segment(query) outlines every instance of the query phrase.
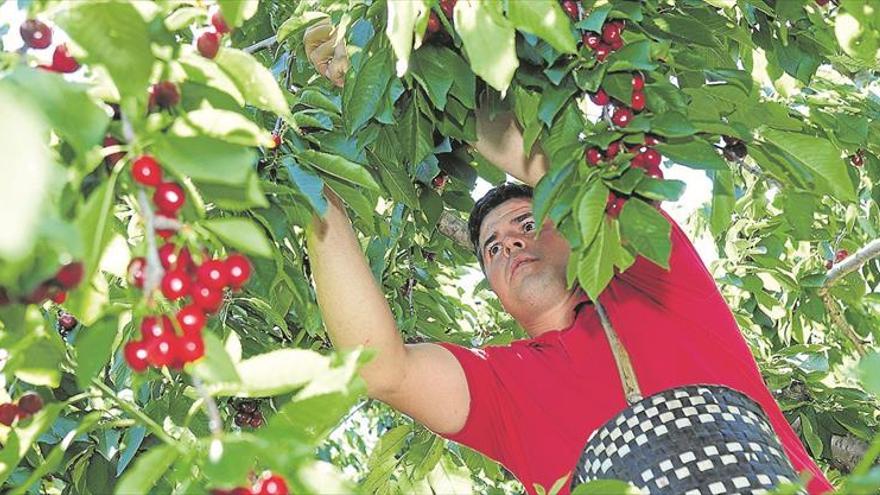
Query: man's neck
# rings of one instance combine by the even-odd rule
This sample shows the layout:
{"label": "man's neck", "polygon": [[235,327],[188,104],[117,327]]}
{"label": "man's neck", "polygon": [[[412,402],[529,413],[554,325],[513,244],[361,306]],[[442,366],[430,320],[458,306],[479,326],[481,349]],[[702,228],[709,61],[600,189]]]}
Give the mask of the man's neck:
{"label": "man's neck", "polygon": [[533,338],[537,337],[549,331],[567,329],[573,324],[577,314],[576,310],[579,305],[583,303],[589,303],[591,299],[579,288],[575,288],[567,297],[534,320],[523,325],[524,329],[529,336]]}

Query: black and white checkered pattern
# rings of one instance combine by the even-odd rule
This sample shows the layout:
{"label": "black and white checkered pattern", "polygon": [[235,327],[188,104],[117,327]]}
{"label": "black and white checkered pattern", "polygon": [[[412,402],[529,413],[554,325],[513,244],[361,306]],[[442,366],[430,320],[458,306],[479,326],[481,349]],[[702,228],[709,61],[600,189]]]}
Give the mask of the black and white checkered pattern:
{"label": "black and white checkered pattern", "polygon": [[667,390],[639,401],[595,431],[590,437],[575,470],[572,486],[596,479],[615,479],[629,481],[644,493],[684,495],[757,494],[766,492],[780,483],[796,482],[798,478],[760,406],[740,392],[723,386],[698,385]]}

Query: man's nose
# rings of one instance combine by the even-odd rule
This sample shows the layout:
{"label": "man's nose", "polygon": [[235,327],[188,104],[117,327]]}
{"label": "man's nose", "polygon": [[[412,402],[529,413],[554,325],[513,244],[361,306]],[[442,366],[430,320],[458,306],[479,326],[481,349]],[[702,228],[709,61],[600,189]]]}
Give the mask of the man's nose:
{"label": "man's nose", "polygon": [[525,245],[524,241],[520,238],[515,236],[509,236],[504,242],[506,253],[509,257],[514,251],[518,251],[524,249]]}

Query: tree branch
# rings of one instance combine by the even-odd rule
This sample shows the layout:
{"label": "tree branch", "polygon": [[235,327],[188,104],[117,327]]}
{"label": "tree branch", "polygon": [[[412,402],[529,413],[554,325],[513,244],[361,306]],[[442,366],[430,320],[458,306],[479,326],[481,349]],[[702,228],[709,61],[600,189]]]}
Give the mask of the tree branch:
{"label": "tree branch", "polygon": [[835,435],[831,435],[831,457],[834,462],[839,468],[846,473],[852,472],[867,452],[868,448],[868,443],[852,435],[841,436]]}
{"label": "tree branch", "polygon": [[826,293],[831,286],[850,273],[858,270],[866,263],[871,260],[880,256],[880,239],[875,239],[854,253],[838,263],[827,272],[827,278],[822,288],[820,288],[820,293]]}
{"label": "tree branch", "polygon": [[468,250],[474,249],[469,239],[467,223],[450,212],[444,210],[440,217],[438,225],[438,230],[444,235],[448,237],[461,246]]}
{"label": "tree branch", "polygon": [[861,339],[845,319],[841,313],[839,308],[835,302],[827,292],[820,294],[824,304],[831,317],[832,321],[836,324],[851,343],[852,343],[860,357],[865,356],[867,352]]}
{"label": "tree branch", "polygon": [[273,34],[273,36],[258,42],[250,46],[244,48],[242,51],[251,54],[274,45],[277,41],[277,36]]}

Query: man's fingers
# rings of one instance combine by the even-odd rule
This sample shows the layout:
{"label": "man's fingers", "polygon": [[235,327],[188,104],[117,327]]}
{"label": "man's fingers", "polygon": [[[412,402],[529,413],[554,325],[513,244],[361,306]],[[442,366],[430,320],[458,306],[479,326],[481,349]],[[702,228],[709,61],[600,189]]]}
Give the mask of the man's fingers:
{"label": "man's fingers", "polygon": [[307,52],[324,43],[333,36],[334,26],[329,21],[325,19],[311,26],[305,31],[303,40]]}
{"label": "man's fingers", "polygon": [[322,70],[322,66],[326,65],[334,56],[334,40],[330,39],[313,49],[308,55],[310,62],[320,71]]}

